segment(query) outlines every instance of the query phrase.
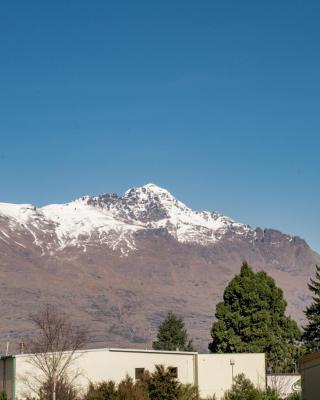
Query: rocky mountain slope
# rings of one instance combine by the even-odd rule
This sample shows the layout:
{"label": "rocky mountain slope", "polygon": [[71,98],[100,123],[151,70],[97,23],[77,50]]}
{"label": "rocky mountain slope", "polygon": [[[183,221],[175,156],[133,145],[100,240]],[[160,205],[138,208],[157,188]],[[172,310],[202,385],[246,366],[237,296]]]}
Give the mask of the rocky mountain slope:
{"label": "rocky mountain slope", "polygon": [[142,187],[130,189],[121,197],[115,194],[107,194],[99,196],[85,196],[67,204],[51,205],[40,208],[30,205],[19,205],[0,203],[0,295],[2,318],[0,329],[0,351],[8,336],[13,345],[32,332],[27,316],[43,302],[52,302],[59,305],[81,323],[87,323],[90,329],[92,345],[145,347],[150,345],[159,321],[171,310],[183,316],[198,348],[204,350],[209,339],[209,332],[216,302],[220,300],[225,285],[239,269],[243,259],[247,260],[257,269],[266,269],[284,290],[289,304],[288,312],[298,319],[302,319],[302,311],[308,299],[306,285],[316,263],[320,264],[320,256],[310,249],[304,240],[273,230],[254,229],[215,212],[193,211],[175,198],[166,190],[151,183]]}

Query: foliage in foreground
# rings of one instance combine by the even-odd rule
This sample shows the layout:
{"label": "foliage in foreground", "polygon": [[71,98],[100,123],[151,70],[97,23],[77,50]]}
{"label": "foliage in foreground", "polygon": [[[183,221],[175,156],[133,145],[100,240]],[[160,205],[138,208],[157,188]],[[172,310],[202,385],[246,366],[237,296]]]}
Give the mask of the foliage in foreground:
{"label": "foliage in foreground", "polygon": [[[56,400],[80,400],[79,394],[77,388],[70,382],[66,376],[62,376],[56,383]],[[48,380],[48,381],[41,385],[38,393],[34,396],[26,396],[26,400],[53,400],[53,382]],[[0,400],[7,400],[4,398],[0,397]]]}
{"label": "foliage in foreground", "polygon": [[89,388],[83,399],[86,400],[199,400],[199,396],[198,389],[191,385],[183,385],[174,377],[171,370],[162,366],[156,366],[156,370],[151,374],[147,372],[140,377],[142,378],[134,382],[129,376],[118,385],[111,381],[103,382],[96,384],[90,384]]}
{"label": "foliage in foreground", "polygon": [[[68,381],[66,378],[62,378],[57,382],[56,387],[56,398],[57,400],[61,399],[66,400],[76,400],[78,397],[78,393],[75,387],[70,383]],[[39,400],[52,400],[53,396],[52,390],[53,386],[52,382],[47,382],[41,387],[40,392]]]}
{"label": "foliage in foreground", "polygon": [[256,388],[250,380],[246,378],[244,374],[240,374],[234,378],[234,382],[231,389],[225,393],[222,400],[279,400],[279,398],[275,391],[268,389],[266,391]]}
{"label": "foliage in foreground", "polygon": [[230,352],[257,352],[266,353],[267,364],[272,367],[273,372],[294,371],[297,359],[301,354],[301,333],[296,322],[284,314],[287,306],[282,290],[276,286],[275,281],[263,271],[255,273],[245,261],[239,274],[233,278],[224,291],[223,301],[216,306],[216,315],[217,320],[213,323],[211,332],[212,340],[208,348],[213,352],[223,353]]}
{"label": "foliage in foreground", "polygon": [[302,394],[298,392],[296,392],[291,394],[285,399],[288,400],[302,400]]}
{"label": "foliage in foreground", "polygon": [[[80,396],[72,386],[65,381],[57,384],[56,400],[61,400],[200,400],[199,395],[198,388],[189,384],[185,385],[180,383],[173,375],[171,370],[162,366],[157,366],[153,373],[145,372],[140,379],[135,381],[131,378],[127,377],[117,385],[112,381],[105,381],[95,384],[91,383],[84,396]],[[264,390],[256,388],[252,382],[246,378],[244,374],[240,374],[234,378],[234,382],[231,389],[226,392],[221,400],[280,400],[275,391],[270,389]],[[52,400],[51,384],[43,387],[39,395],[35,398],[26,400]],[[285,400],[301,400],[301,395],[298,393],[294,393]],[[206,400],[217,400],[215,394]],[[7,400],[7,397],[0,397],[0,400]]]}
{"label": "foliage in foreground", "polygon": [[163,350],[174,351],[178,349],[181,351],[194,351],[192,344],[192,340],[189,340],[188,336],[183,319],[178,317],[174,314],[170,312],[164,321],[159,325],[157,336],[157,340],[153,342],[153,349],[158,350]]}
{"label": "foliage in foreground", "polygon": [[7,391],[1,390],[0,393],[0,400],[8,400],[8,398],[6,392]]}

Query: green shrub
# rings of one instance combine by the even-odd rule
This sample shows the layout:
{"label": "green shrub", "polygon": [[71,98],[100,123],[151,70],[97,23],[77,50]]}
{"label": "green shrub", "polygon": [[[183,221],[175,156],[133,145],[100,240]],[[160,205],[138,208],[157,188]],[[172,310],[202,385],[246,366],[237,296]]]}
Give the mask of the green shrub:
{"label": "green shrub", "polygon": [[[59,400],[61,399],[66,400],[78,400],[79,396],[78,392],[71,382],[65,377],[61,377],[56,383],[56,399]],[[53,396],[53,381],[48,381],[40,387],[39,392],[37,398],[40,400],[52,400]]]}
{"label": "green shrub", "polygon": [[260,400],[280,400],[279,396],[275,390],[273,389],[268,388],[266,391],[258,391],[260,397],[257,398]]}
{"label": "green shrub", "polygon": [[144,376],[144,381],[140,381],[140,380],[135,382],[134,383],[132,378],[128,377],[124,380],[118,385],[117,394],[117,399],[120,400],[149,400],[149,396],[147,388],[145,384],[145,380],[148,376]]}
{"label": "green shrub", "polygon": [[291,394],[285,399],[288,400],[302,400],[302,394],[299,392],[295,392]]}
{"label": "green shrub", "polygon": [[246,378],[244,374],[240,374],[235,377],[234,382],[231,389],[226,392],[223,397],[223,400],[279,400],[279,398],[275,391],[269,389],[265,391],[260,389],[256,388],[250,380]]}
{"label": "green shrub", "polygon": [[7,391],[1,390],[0,393],[0,400],[8,400],[8,398],[6,392]]}
{"label": "green shrub", "polygon": [[157,365],[155,370],[150,376],[148,383],[148,388],[150,400],[177,400],[179,394],[180,386],[179,382],[174,376],[170,368],[166,368],[162,365]]}
{"label": "green shrub", "polygon": [[199,400],[199,395],[198,388],[194,386],[181,384],[175,376],[171,368],[165,368],[164,366],[158,365],[153,373],[145,372],[139,379],[135,381],[128,376],[117,385],[113,381],[101,382],[97,384],[91,383],[83,399],[84,400]]}
{"label": "green shrub", "polygon": [[95,384],[91,383],[90,384],[86,394],[85,395],[84,400],[117,400],[117,391],[115,383],[112,381],[106,381]]}
{"label": "green shrub", "polygon": [[234,382],[231,389],[227,391],[223,397],[223,400],[258,400],[258,391],[250,380],[246,378],[244,374],[239,374],[241,375],[238,375],[234,378]]}
{"label": "green shrub", "polygon": [[179,389],[178,396],[178,400],[199,400],[199,394],[198,387],[194,386],[190,384],[186,384],[186,385],[181,384]]}
{"label": "green shrub", "polygon": [[148,386],[147,385],[149,377],[148,373],[143,375],[141,380],[134,382],[132,378],[127,377],[117,385],[112,381],[108,381],[102,382],[95,384],[91,383],[84,397],[84,400],[149,400]]}

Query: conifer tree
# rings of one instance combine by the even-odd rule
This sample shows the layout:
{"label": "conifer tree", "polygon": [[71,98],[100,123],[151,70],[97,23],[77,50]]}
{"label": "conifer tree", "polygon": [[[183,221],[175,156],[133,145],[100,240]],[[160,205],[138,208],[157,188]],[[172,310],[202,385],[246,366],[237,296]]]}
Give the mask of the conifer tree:
{"label": "conifer tree", "polygon": [[176,315],[170,312],[167,316],[165,320],[161,323],[159,327],[157,336],[157,340],[153,342],[153,349],[158,350],[166,350],[173,351],[177,350],[184,351],[194,351],[192,344],[192,340],[188,340],[188,335],[182,318],[177,317]]}
{"label": "conifer tree", "polygon": [[316,266],[315,279],[310,279],[310,283],[308,285],[309,290],[313,293],[313,301],[311,305],[305,309],[305,314],[308,322],[304,329],[303,340],[306,346],[308,352],[316,351],[320,351],[320,267]]}
{"label": "conifer tree", "polygon": [[212,326],[211,335],[213,339],[208,348],[213,352],[223,353],[232,352],[266,352],[267,365],[275,372],[294,371],[296,360],[300,354],[300,345],[301,333],[295,321],[285,315],[286,305],[282,290],[277,287],[274,280],[264,272],[254,272],[245,261],[242,266],[240,274],[235,276],[227,286],[224,292],[223,301],[217,305],[215,315],[217,319]]}

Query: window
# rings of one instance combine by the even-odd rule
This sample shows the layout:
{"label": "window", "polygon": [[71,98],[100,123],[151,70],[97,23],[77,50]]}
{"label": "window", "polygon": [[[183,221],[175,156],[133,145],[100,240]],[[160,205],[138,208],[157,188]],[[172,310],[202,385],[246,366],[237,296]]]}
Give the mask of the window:
{"label": "window", "polygon": [[145,370],[144,368],[135,368],[135,379],[141,379],[142,375],[144,374]]}
{"label": "window", "polygon": [[176,367],[170,367],[168,368],[170,372],[174,378],[178,378],[178,368]]}

